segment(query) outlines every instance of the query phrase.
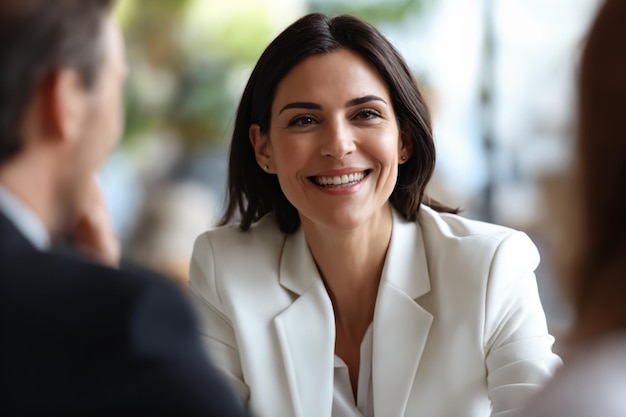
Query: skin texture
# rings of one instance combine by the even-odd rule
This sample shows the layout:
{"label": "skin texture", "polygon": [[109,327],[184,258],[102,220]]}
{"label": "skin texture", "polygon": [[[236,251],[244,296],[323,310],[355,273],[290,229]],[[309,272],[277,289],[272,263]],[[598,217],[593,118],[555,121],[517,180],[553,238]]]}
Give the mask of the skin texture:
{"label": "skin texture", "polygon": [[[410,153],[402,138],[387,87],[377,72],[364,60],[352,51],[342,49],[329,53],[309,57],[292,69],[278,84],[272,108],[271,126],[267,135],[262,134],[257,124],[250,127],[250,138],[256,153],[257,161],[266,171],[277,175],[283,192],[298,211],[309,246],[326,285],[335,311],[336,323],[336,353],[348,364],[353,388],[356,389],[360,356],[360,344],[373,316],[378,286],[391,233],[392,221],[389,199],[396,182],[399,164],[405,162]],[[363,179],[345,187],[319,185],[314,178],[333,178],[353,173],[366,173]]]}

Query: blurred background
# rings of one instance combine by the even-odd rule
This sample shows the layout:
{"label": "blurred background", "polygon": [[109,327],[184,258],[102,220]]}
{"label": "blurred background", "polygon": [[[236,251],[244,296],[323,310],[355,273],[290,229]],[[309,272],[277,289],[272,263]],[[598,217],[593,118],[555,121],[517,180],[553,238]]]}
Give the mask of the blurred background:
{"label": "blurred background", "polygon": [[540,292],[551,330],[558,334],[567,324],[570,316],[556,288],[553,219],[545,213],[565,210],[557,185],[567,172],[575,129],[576,75],[583,39],[600,0],[219,0],[120,0],[117,12],[125,32],[130,70],[126,98],[126,130],[119,147],[101,172],[102,184],[127,258],[166,273],[184,285],[195,236],[214,225],[223,212],[229,137],[238,100],[254,64],[267,44],[290,23],[307,12],[350,13],[372,22],[394,43],[412,68],[431,105],[438,152],[436,172],[428,193],[446,204],[464,208],[463,215],[502,224],[526,231],[539,247],[543,259],[537,274]]}

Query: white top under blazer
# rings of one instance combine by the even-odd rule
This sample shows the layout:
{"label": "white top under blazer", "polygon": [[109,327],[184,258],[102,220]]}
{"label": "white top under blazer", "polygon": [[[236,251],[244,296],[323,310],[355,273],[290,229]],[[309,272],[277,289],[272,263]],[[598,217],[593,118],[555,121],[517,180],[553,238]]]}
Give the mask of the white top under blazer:
{"label": "white top under blazer", "polygon": [[[392,234],[380,282],[372,326],[373,333],[372,378],[374,415],[378,417],[414,416],[431,417],[476,417],[512,415],[552,374],[561,361],[551,350],[554,339],[548,333],[534,274],[539,258],[536,248],[524,233],[500,226],[469,220],[457,215],[438,213],[423,205],[415,222],[404,221],[394,209]],[[282,233],[272,215],[267,215],[245,232],[233,225],[210,230],[197,237],[190,268],[190,295],[199,312],[202,335],[212,360],[223,372],[238,395],[257,417],[331,417],[333,397],[335,330],[333,308],[301,229],[290,235]]]}

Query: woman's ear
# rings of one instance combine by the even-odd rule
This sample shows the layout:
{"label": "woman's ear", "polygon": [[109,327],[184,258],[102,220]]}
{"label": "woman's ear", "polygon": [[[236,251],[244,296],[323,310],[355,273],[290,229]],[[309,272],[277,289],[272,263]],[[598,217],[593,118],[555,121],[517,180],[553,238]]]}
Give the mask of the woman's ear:
{"label": "woman's ear", "polygon": [[261,132],[261,127],[257,124],[252,124],[249,129],[249,138],[254,150],[257,162],[264,171],[270,173],[275,173],[275,171],[271,159],[270,147],[268,135]]}
{"label": "woman's ear", "polygon": [[399,164],[403,164],[410,159],[413,149],[413,144],[410,136],[405,131],[401,131],[398,143],[399,148],[398,150],[399,160]]}

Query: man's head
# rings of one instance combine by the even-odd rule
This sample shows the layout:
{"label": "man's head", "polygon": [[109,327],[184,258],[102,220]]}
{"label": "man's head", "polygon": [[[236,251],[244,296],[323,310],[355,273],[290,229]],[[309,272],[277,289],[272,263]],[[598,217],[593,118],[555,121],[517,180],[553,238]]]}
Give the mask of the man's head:
{"label": "man's head", "polygon": [[113,147],[120,133],[123,119],[123,83],[126,71],[121,33],[110,15],[114,0],[0,0],[0,180],[26,201],[29,197],[22,195],[26,172],[30,172],[31,186],[46,188],[40,191],[56,197],[47,204],[55,207],[47,224],[53,233],[59,233],[76,210],[95,172]]}

